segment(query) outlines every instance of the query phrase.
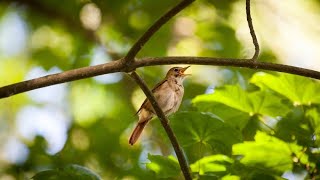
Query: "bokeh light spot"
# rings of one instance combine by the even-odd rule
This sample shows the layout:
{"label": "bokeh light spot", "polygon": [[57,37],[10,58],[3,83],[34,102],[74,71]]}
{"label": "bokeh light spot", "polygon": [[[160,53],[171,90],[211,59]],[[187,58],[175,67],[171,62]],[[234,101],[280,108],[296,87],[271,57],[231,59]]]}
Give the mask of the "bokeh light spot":
{"label": "bokeh light spot", "polygon": [[129,18],[129,22],[130,26],[134,28],[139,30],[144,29],[150,24],[150,18],[148,14],[143,11],[136,11],[132,13]]}
{"label": "bokeh light spot", "polygon": [[80,19],[83,25],[86,29],[93,30],[97,30],[99,27],[101,23],[101,13],[100,9],[96,6],[97,5],[93,3],[89,3],[85,5],[84,5],[82,9],[81,10],[80,15]]}

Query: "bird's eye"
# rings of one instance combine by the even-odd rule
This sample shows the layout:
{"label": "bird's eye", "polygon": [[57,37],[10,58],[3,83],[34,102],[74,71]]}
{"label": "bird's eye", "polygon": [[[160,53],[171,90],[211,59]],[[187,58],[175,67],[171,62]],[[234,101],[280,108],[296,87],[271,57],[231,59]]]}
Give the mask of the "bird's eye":
{"label": "bird's eye", "polygon": [[176,68],[173,70],[176,72],[178,72],[178,69]]}

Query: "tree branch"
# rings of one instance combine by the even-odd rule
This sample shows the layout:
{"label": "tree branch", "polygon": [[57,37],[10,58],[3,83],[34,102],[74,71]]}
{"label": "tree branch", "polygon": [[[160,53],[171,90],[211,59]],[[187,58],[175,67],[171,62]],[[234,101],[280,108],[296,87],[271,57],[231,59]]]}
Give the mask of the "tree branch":
{"label": "tree branch", "polygon": [[152,105],[156,113],[159,118],[161,123],[165,130],[176,153],[181,169],[186,180],[192,180],[189,170],[188,166],[189,167],[181,148],[173,131],[170,126],[169,126],[167,117],[165,115],[162,110],[159,106],[155,98],[150,90],[147,86],[146,84],[134,70],[131,74],[131,76],[137,83],[143,91]]}
{"label": "tree branch", "polygon": [[258,41],[254,30],[251,16],[250,7],[250,0],[246,0],[246,11],[248,26],[250,30],[250,32],[254,46],[255,46],[255,52],[252,58],[250,59],[255,62],[256,62],[259,55],[260,50]]}
{"label": "tree branch", "polygon": [[241,67],[253,69],[268,70],[287,73],[292,74],[308,77],[320,80],[320,72],[314,70],[303,68],[287,65],[274,63],[262,62],[257,62],[249,61],[253,59],[222,58],[206,57],[192,57],[184,56],[186,57],[179,56],[175,56],[177,57],[171,56],[173,57],[159,57],[143,58],[138,61],[134,64],[136,68],[141,67],[158,65],[179,64],[194,64],[201,65],[224,66]]}
{"label": "tree branch", "polygon": [[[171,128],[168,123],[168,121],[162,110],[159,106],[154,97],[151,91],[144,82],[134,70],[131,75],[143,91],[151,103],[156,112],[156,113],[160,120],[162,125],[166,132],[173,146],[175,152],[178,158],[181,170],[186,180],[192,180],[188,165],[181,148]],[[123,62],[124,68],[128,70],[132,68],[132,64],[135,63],[135,58],[137,54],[149,39],[167,22],[174,16],[186,7],[191,4],[194,0],[182,0],[182,1],[162,16],[142,35],[135,43],[124,58]]]}
{"label": "tree branch", "polygon": [[134,59],[137,54],[145,44],[161,27],[173,17],[182,10],[192,3],[195,0],[182,0],[182,1],[157,20],[140,38],[131,48],[125,57],[126,63],[127,61],[127,66],[130,66],[132,62],[133,64]]}
{"label": "tree branch", "polygon": [[120,60],[116,60],[118,61],[113,61],[109,63],[93,66],[80,68],[67,71],[60,73],[49,75],[34,79],[21,82],[6,86],[0,88],[0,98],[10,97],[10,96],[24,92],[25,92],[53,85],[72,81],[91,77],[105,74],[117,72],[121,71],[122,63]]}
{"label": "tree branch", "polygon": [[126,68],[122,59],[104,64],[93,66],[81,68],[50,75],[29,80],[5,86],[0,88],[0,98],[5,98],[17,94],[53,85],[96,76],[106,74],[117,72],[129,72],[137,68],[141,67],[161,65],[182,64],[208,65],[217,66],[224,66],[241,67],[253,69],[268,70],[298,75],[306,77],[309,77],[320,80],[320,72],[308,69],[287,65],[273,63],[261,62],[256,62],[250,61],[251,59],[220,58],[204,57],[190,57],[187,56],[183,57],[155,57],[145,58],[139,59],[133,63],[129,69]]}

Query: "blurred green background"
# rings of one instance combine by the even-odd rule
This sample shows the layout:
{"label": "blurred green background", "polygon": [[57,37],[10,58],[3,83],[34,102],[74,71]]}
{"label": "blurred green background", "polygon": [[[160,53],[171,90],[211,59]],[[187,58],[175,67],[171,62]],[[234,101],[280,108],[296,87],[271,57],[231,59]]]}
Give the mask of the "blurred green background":
{"label": "blurred green background", "polygon": [[[170,117],[172,126],[185,152],[195,179],[319,179],[320,163],[320,82],[306,78],[272,72],[255,71],[242,68],[234,68],[193,65],[188,71],[194,75],[185,81],[185,95],[179,113]],[[128,138],[137,120],[135,113],[145,98],[144,94],[130,77],[123,73],[115,73],[39,89],[0,100],[0,180],[29,179],[41,171],[48,174],[38,174],[38,179],[61,178],[69,173],[78,178],[91,179],[97,175],[104,179],[144,179],[159,178],[182,179],[172,147],[158,120],[152,121],[145,130],[141,139],[133,146],[128,145]],[[70,0],[66,1],[48,0],[1,0],[0,5],[0,86],[76,68],[109,62],[124,56],[133,44],[155,20],[180,1],[174,0],[161,0],[157,1],[137,0],[128,1],[124,0]],[[137,57],[170,56],[207,56],[218,57],[249,58],[254,54],[254,49],[247,25],[244,0],[197,0],[162,27],[141,50]],[[258,0],[252,2],[252,14],[253,22],[261,48],[260,61],[273,62],[320,70],[320,25],[320,1],[314,0],[281,0]],[[151,87],[161,80],[171,66],[141,67],[137,71]]]}

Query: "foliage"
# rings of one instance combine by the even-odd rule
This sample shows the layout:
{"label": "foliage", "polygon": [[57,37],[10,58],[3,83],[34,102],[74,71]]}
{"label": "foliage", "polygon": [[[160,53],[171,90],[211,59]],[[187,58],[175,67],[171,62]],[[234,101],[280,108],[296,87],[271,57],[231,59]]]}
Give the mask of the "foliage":
{"label": "foliage", "polygon": [[91,171],[86,168],[76,165],[69,165],[67,167],[55,170],[51,170],[43,171],[39,173],[38,173],[31,179],[38,180],[46,179],[55,180],[68,180],[66,179],[73,180],[77,180],[75,179],[82,180],[98,180],[101,178],[100,177]]}
{"label": "foliage", "polygon": [[[15,179],[71,179],[181,179],[180,167],[165,133],[157,120],[152,121],[146,128],[141,138],[135,146],[129,146],[127,141],[136,119],[134,115],[138,106],[144,99],[142,93],[128,76],[121,74],[111,74],[42,89],[0,100],[0,137],[3,144],[0,148],[0,179],[10,178]],[[280,73],[260,72],[244,69],[191,66],[193,76],[185,82],[185,95],[179,112],[169,117],[170,123],[187,158],[194,179],[282,179],[287,174],[303,174],[305,178],[320,178],[320,83],[312,79]],[[153,1],[138,0],[132,1],[89,1],[69,0],[63,3],[52,0],[45,1],[35,0],[30,1],[14,0],[0,2],[0,39],[3,38],[3,21],[18,16],[26,33],[25,46],[16,53],[7,55],[0,41],[0,82],[1,86],[52,73],[107,62],[122,56],[141,34],[162,14],[178,2],[169,0]],[[197,56],[232,57],[240,57],[248,47],[241,39],[235,25],[234,13],[245,20],[244,11],[236,11],[245,1],[215,1],[198,0],[163,27],[142,49],[138,56],[193,55]],[[100,10],[102,22],[97,30],[86,29],[80,17],[82,11],[87,4]],[[151,87],[163,78],[166,67],[146,67],[137,70]],[[266,48],[261,55],[261,59],[274,62],[280,57],[274,50]],[[100,38],[105,46],[99,45],[94,38]],[[53,151],[50,147],[57,147],[58,141],[63,144]],[[6,43],[14,42],[13,38]],[[98,36],[92,38],[92,33]]]}

